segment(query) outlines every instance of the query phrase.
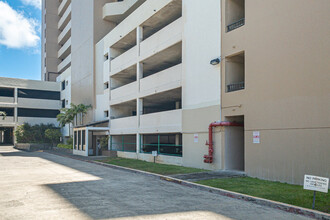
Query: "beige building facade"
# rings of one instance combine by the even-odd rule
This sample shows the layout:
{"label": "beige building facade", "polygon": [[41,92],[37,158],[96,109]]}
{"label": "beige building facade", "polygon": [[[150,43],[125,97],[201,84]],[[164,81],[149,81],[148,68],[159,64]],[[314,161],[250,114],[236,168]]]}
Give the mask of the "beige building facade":
{"label": "beige building facade", "polygon": [[[278,1],[218,0],[197,1],[185,0],[126,0],[122,1],[64,0],[50,5],[57,14],[51,24],[57,20],[57,82],[70,82],[69,92],[62,92],[62,98],[76,104],[91,104],[93,108],[77,130],[76,143],[96,143],[91,135],[83,135],[82,130],[98,130],[100,134],[109,136],[109,151],[115,151],[121,157],[153,161],[152,151],[157,151],[156,162],[215,170],[238,170],[259,178],[301,184],[304,174],[330,176],[330,144],[329,134],[330,120],[329,53],[330,49],[329,30],[329,16],[330,3],[326,0],[311,2],[307,0]],[[44,56],[47,62],[49,54],[47,44],[53,42],[52,37],[45,35],[46,52]],[[85,147],[77,148],[80,155],[96,155]],[[212,127],[213,141],[209,143],[209,125],[216,121],[219,126]],[[204,155],[213,157],[211,161],[205,161]],[[62,64],[68,57],[71,65]],[[65,34],[68,43],[60,41]],[[46,64],[45,73],[52,72]],[[45,19],[48,15],[48,7],[46,3]],[[51,27],[46,19],[46,31]]]}

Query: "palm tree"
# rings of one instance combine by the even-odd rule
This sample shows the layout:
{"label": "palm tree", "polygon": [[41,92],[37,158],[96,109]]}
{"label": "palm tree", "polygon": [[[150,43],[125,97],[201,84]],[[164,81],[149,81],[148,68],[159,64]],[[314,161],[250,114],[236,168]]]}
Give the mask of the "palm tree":
{"label": "palm tree", "polygon": [[[63,127],[67,124],[68,124],[74,123],[75,127],[78,123],[77,120],[77,116],[80,115],[81,119],[85,116],[90,108],[92,108],[92,106],[90,105],[86,105],[82,104],[76,105],[72,103],[69,105],[72,107],[68,108],[65,108],[61,109],[61,113],[57,115],[57,120],[59,123],[61,127]],[[82,121],[81,122],[82,124]]]}
{"label": "palm tree", "polygon": [[2,116],[2,120],[4,120],[6,117],[7,116],[5,112],[4,111],[0,111],[0,116]]}

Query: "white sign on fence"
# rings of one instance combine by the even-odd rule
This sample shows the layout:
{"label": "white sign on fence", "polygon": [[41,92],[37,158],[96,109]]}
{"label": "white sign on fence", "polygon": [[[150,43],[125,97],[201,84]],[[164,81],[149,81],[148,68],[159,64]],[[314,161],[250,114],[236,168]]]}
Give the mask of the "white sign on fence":
{"label": "white sign on fence", "polygon": [[156,157],[158,152],[156,151],[152,151],[152,156]]}
{"label": "white sign on fence", "polygon": [[309,175],[305,175],[304,178],[304,189],[307,190],[317,191],[321,192],[328,193],[329,182],[329,178],[320,177],[316,176]]}

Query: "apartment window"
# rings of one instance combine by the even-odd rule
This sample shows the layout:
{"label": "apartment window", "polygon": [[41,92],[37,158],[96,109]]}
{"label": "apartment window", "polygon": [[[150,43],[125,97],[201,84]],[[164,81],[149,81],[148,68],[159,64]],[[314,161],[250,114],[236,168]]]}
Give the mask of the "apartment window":
{"label": "apartment window", "polygon": [[109,111],[104,111],[104,117],[107,118],[109,117]]}
{"label": "apartment window", "polygon": [[0,88],[0,97],[14,97],[14,89],[12,88]]}
{"label": "apartment window", "polygon": [[21,117],[26,117],[43,118],[56,118],[56,116],[61,112],[58,110],[40,109],[21,108],[20,108],[18,108],[18,116]]}
{"label": "apartment window", "polygon": [[105,82],[107,83],[104,83],[104,88],[105,90],[109,88],[109,82]]}
{"label": "apartment window", "polygon": [[62,102],[62,108],[65,108],[66,104],[66,100],[64,99],[60,102]]}
{"label": "apartment window", "polygon": [[62,81],[61,85],[61,89],[62,91],[65,90],[66,85],[65,81]]}
{"label": "apartment window", "polygon": [[18,97],[21,98],[39,99],[57,100],[60,100],[60,92],[50,91],[41,90],[23,89],[18,89]]}
{"label": "apartment window", "polygon": [[228,0],[226,1],[225,10],[226,30],[228,32],[229,32],[242,26],[245,24],[245,0]]}
{"label": "apartment window", "polygon": [[[6,113],[6,116],[11,117],[15,116],[14,115],[14,108],[0,108],[0,112],[1,111]],[[0,116],[0,122],[2,117],[3,116]]]}
{"label": "apartment window", "polygon": [[226,92],[233,92],[239,90],[245,89],[245,54],[246,53],[242,52],[234,56],[226,57],[225,70],[225,74],[226,80],[225,78],[226,86]]}

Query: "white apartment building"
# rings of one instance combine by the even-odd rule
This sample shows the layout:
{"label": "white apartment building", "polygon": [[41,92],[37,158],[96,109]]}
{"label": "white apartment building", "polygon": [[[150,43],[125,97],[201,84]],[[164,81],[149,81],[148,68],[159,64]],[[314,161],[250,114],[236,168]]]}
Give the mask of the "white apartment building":
{"label": "white apartment building", "polygon": [[[74,135],[74,153],[85,156],[98,155],[97,144],[100,137],[109,136],[109,151],[116,152],[119,157],[153,161],[152,150],[157,152],[156,162],[215,170],[237,170],[246,172],[250,176],[301,184],[305,173],[329,177],[329,108],[329,53],[329,1],[285,0],[252,1],[240,0],[117,0],[43,0],[43,76],[43,80],[63,83],[61,95],[63,106],[68,107],[70,103],[92,105],[92,109],[73,130],[65,127],[64,136]],[[301,163],[310,160],[309,167]]]}
{"label": "white apartment building", "polygon": [[59,113],[60,105],[60,84],[53,82],[47,82],[0,77],[0,110],[6,113],[5,119],[0,118],[0,144],[15,144],[14,132],[17,126],[27,123],[31,125],[40,124],[51,124],[58,125],[56,117]]}

